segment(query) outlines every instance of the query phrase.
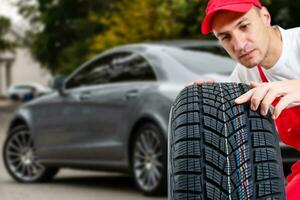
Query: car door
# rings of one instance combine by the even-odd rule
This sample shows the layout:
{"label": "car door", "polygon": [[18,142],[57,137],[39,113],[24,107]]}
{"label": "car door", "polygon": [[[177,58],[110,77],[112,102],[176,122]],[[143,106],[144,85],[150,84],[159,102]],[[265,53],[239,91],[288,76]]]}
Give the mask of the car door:
{"label": "car door", "polygon": [[[97,102],[97,107],[105,114],[103,120],[109,129],[102,133],[101,138],[96,139],[100,145],[94,147],[93,152],[99,152],[94,154],[93,153],[95,159],[100,159],[112,162],[121,162],[125,157],[128,149],[127,144],[129,134],[132,122],[135,118],[137,107],[140,103],[141,96],[145,90],[157,84],[154,72],[150,66],[143,57],[136,53],[123,53],[114,55],[111,63],[110,78],[109,84],[101,92],[94,96]],[[99,122],[94,120],[94,130],[90,133],[95,136],[99,131]]]}
{"label": "car door", "polygon": [[42,112],[46,114],[49,121],[42,137],[48,140],[40,140],[39,146],[48,147],[48,158],[57,159],[89,161],[121,161],[124,155],[124,138],[121,134],[127,131],[128,123],[128,114],[131,113],[140,93],[149,86],[140,80],[155,79],[154,71],[149,70],[139,55],[127,52],[121,52],[108,55],[95,60],[73,75],[66,83],[65,95],[61,96],[57,102],[48,107],[48,112]]}
{"label": "car door", "polygon": [[[139,96],[144,90],[148,88],[155,78],[153,71],[149,72],[148,66],[144,62],[138,54],[127,52],[117,52],[109,55],[109,65],[106,65],[105,76],[110,78],[104,83],[97,84],[98,81],[85,89],[80,91],[81,98],[80,103],[81,107],[84,107],[85,112],[82,126],[86,126],[84,134],[71,135],[73,141],[80,141],[78,155],[81,160],[100,161],[109,163],[122,161],[127,150],[124,144],[126,139],[124,136],[129,130],[128,125],[131,119],[129,117],[132,113],[139,100]],[[97,72],[101,71],[102,66],[101,63],[91,72],[98,80],[101,76],[96,77]]]}
{"label": "car door", "polygon": [[93,108],[96,105],[90,104],[89,98],[94,91],[96,87],[104,85],[108,82],[109,79],[107,69],[109,67],[111,58],[106,56],[98,58],[90,62],[77,71],[67,79],[63,93],[54,98],[44,106],[39,106],[39,111],[35,113],[34,119],[38,121],[36,129],[39,133],[37,135],[37,144],[41,157],[52,160],[76,160],[85,158],[83,152],[89,147],[85,146],[87,137],[89,136],[91,119]]}

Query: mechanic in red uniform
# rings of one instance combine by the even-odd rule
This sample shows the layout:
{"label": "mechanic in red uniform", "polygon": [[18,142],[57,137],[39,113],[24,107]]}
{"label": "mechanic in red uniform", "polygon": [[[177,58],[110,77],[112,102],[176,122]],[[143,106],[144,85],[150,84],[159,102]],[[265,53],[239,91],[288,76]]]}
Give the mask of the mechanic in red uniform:
{"label": "mechanic in red uniform", "polygon": [[[259,0],[210,0],[206,8],[206,15],[202,23],[202,33],[207,35],[210,31],[215,35],[232,58],[238,62],[236,67],[231,76],[231,81],[247,83],[251,85],[252,89],[235,100],[237,104],[245,103],[250,100],[251,110],[257,110],[260,105],[262,115],[266,115],[269,109],[273,108],[273,118],[276,123],[277,129],[283,142],[299,150],[300,150],[300,105],[300,84],[300,28],[285,30],[278,26],[271,26],[271,18],[269,13],[266,8],[262,6]],[[288,200],[300,199],[300,163],[298,160],[292,167],[292,172],[287,178],[286,194]],[[201,84],[206,81],[198,80],[193,83]]]}

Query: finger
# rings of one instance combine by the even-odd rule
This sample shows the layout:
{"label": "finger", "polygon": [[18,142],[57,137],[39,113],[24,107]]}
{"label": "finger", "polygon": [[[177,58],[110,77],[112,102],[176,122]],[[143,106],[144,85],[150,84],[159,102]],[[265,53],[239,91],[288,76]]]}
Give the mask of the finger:
{"label": "finger", "polygon": [[211,84],[215,82],[215,80],[213,79],[209,79],[205,82]]}
{"label": "finger", "polygon": [[261,113],[262,115],[266,115],[272,103],[276,98],[277,97],[278,97],[277,93],[272,89],[269,89],[267,93],[264,97],[261,103]]}
{"label": "finger", "polygon": [[283,109],[285,109],[292,101],[292,95],[287,95],[283,97],[282,97],[280,101],[277,104],[274,109],[274,113],[272,117],[273,119],[277,119],[281,113]]}
{"label": "finger", "polygon": [[268,91],[268,88],[262,85],[259,87],[253,88],[254,92],[251,98],[251,109],[256,111],[259,106],[261,102],[264,98]]}
{"label": "finger", "polygon": [[194,81],[194,85],[195,84],[201,85],[205,83],[205,81],[203,80],[198,80]]}
{"label": "finger", "polygon": [[202,80],[196,80],[196,81],[189,83],[185,85],[186,87],[196,84],[200,85],[204,83],[204,81]]}
{"label": "finger", "polygon": [[187,87],[195,84],[200,85],[205,84],[206,83],[211,84],[215,82],[214,79],[207,79],[209,80],[204,81],[206,80],[196,80],[193,82],[189,83],[186,85],[185,86]]}
{"label": "finger", "polygon": [[263,84],[262,83],[252,82],[250,84],[251,89],[252,88],[254,88],[259,86]]}
{"label": "finger", "polygon": [[240,97],[236,98],[234,102],[237,104],[241,104],[246,102],[250,100],[254,92],[254,89],[252,89],[242,95]]}

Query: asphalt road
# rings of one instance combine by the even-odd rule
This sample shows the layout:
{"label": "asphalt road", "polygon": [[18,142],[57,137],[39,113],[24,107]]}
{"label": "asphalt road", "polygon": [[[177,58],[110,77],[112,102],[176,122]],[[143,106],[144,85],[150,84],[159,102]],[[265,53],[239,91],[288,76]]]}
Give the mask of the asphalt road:
{"label": "asphalt road", "polygon": [[54,180],[48,183],[36,184],[24,184],[18,183],[13,180],[9,176],[4,168],[2,156],[2,149],[8,122],[11,117],[13,112],[16,108],[16,106],[7,105],[6,103],[0,102],[0,146],[1,150],[0,161],[0,199],[3,200],[78,200],[155,200],[164,200],[168,198],[164,197],[146,197],[140,192],[139,192],[135,186],[132,178],[121,174],[111,173],[104,173],[81,171],[66,169],[61,170]]}

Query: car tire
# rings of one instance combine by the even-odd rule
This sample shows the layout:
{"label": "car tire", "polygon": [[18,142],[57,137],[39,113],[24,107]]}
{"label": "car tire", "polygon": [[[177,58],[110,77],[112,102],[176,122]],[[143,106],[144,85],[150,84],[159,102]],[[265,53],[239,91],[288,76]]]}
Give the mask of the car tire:
{"label": "car tire", "polygon": [[132,171],[136,185],[145,195],[149,195],[153,196],[167,194],[167,148],[166,146],[167,142],[162,132],[158,126],[152,123],[146,123],[138,129],[134,139],[133,147],[132,151],[131,160]]}
{"label": "car tire", "polygon": [[172,107],[169,125],[168,155],[169,171],[168,177],[169,187],[169,199],[175,200],[184,199],[213,199],[217,200],[222,199],[238,200],[253,199],[285,199],[284,179],[281,155],[279,144],[279,138],[270,113],[266,117],[259,114],[259,111],[251,111],[249,103],[238,105],[234,103],[234,99],[249,90],[249,86],[244,84],[230,83],[213,83],[215,84],[194,85],[184,88],[176,99]]}
{"label": "car tire", "polygon": [[3,149],[3,156],[5,167],[8,172],[12,178],[19,182],[27,183],[42,182],[48,181],[52,179],[58,172],[58,168],[54,167],[47,167],[41,164],[38,159],[36,154],[36,150],[34,144],[30,131],[25,125],[20,125],[13,128],[5,141]]}
{"label": "car tire", "polygon": [[10,100],[17,102],[21,100],[19,96],[15,94],[14,94],[10,96]]}

